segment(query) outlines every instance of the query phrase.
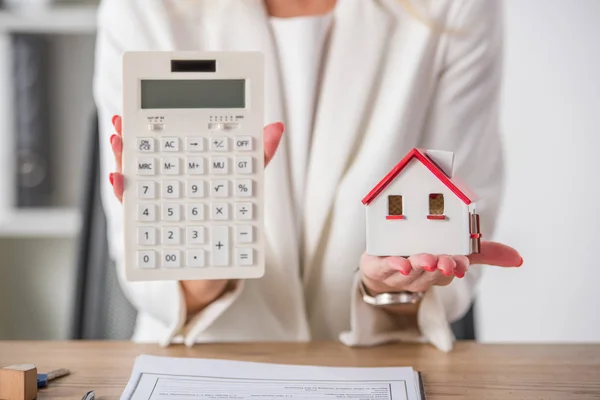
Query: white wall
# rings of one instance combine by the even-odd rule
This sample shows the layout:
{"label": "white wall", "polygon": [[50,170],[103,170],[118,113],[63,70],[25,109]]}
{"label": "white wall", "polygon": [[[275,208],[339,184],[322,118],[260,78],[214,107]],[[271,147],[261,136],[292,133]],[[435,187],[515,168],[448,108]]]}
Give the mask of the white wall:
{"label": "white wall", "polygon": [[600,247],[600,23],[600,0],[505,0],[507,38],[503,125],[507,155],[507,191],[497,239],[516,246],[522,253],[526,264],[519,270],[488,269],[482,284],[477,312],[478,334],[482,341],[565,341],[569,342],[600,341],[600,265],[597,251]]}

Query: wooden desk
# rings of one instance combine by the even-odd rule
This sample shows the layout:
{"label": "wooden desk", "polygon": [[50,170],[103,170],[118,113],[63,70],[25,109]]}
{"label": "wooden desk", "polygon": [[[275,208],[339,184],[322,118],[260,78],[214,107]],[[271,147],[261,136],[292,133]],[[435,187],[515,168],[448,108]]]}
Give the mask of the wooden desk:
{"label": "wooden desk", "polygon": [[516,399],[571,400],[600,398],[600,345],[484,345],[467,342],[457,344],[453,352],[445,354],[427,345],[397,345],[372,348],[350,349],[338,344],[328,343],[293,344],[235,344],[199,345],[193,348],[175,346],[164,349],[153,345],[140,345],[124,342],[0,342],[0,365],[5,366],[18,363],[34,363],[42,373],[60,367],[71,369],[72,375],[58,380],[39,392],[38,399],[79,399],[87,390],[94,390],[98,399],[118,399],[128,380],[135,357],[140,354],[147,354],[182,357],[216,358],[263,362],[317,365],[369,367],[378,366],[411,366],[423,372],[428,400],[457,399],[499,400]]}

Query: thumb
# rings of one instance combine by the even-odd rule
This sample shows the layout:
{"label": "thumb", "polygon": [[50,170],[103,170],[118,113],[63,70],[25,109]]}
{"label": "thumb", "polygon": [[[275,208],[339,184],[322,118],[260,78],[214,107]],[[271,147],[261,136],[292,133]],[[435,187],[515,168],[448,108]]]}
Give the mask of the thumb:
{"label": "thumb", "polygon": [[280,123],[276,123],[268,125],[264,128],[264,145],[265,167],[269,163],[275,154],[278,147],[284,131],[284,124],[279,122]]}
{"label": "thumb", "polygon": [[484,264],[505,267],[519,267],[523,264],[523,260],[519,253],[513,248],[497,242],[481,242],[481,249],[480,253],[472,254],[468,257],[471,264]]}

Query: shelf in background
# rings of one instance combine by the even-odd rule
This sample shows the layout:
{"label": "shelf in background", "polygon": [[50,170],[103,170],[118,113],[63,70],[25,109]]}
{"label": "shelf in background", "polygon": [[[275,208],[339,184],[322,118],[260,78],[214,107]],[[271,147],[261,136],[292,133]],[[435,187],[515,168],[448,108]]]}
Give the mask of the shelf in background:
{"label": "shelf in background", "polygon": [[0,33],[14,32],[23,33],[51,33],[55,34],[94,33],[97,25],[96,21],[97,7],[93,5],[63,5],[27,11],[14,11],[7,9],[0,9]]}
{"label": "shelf in background", "polygon": [[74,237],[79,233],[81,225],[81,216],[77,209],[58,209],[42,209],[20,210],[15,211],[0,218],[0,237],[30,237],[34,238],[53,237]]}

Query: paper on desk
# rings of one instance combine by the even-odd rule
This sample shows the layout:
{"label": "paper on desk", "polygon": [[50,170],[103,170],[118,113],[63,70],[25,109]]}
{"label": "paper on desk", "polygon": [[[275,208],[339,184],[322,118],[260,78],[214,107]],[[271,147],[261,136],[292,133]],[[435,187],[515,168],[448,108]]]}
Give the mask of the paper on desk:
{"label": "paper on desk", "polygon": [[365,368],[296,366],[219,360],[172,358],[148,356],[140,356],[136,360],[130,379],[122,396],[121,400],[175,400],[195,398],[206,399],[264,399],[277,398],[311,400],[343,399],[364,400],[421,400],[417,373],[410,367]]}

